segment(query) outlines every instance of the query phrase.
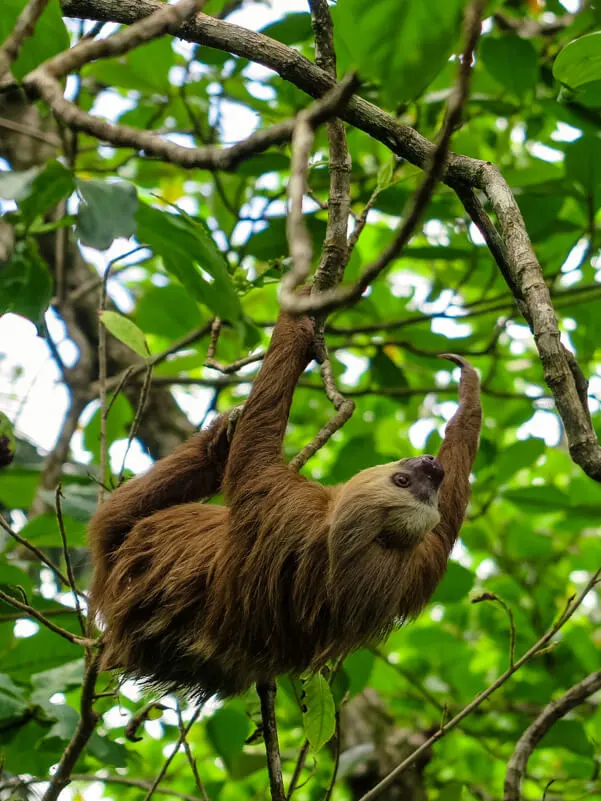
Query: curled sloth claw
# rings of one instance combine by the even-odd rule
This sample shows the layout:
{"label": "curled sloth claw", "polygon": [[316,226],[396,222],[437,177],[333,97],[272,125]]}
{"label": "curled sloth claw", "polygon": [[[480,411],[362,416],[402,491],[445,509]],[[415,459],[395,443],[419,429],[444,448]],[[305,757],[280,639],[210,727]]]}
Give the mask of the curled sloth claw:
{"label": "curled sloth claw", "polygon": [[462,369],[474,369],[470,362],[462,356],[456,354],[450,353],[445,353],[443,354],[439,354],[438,358],[449,360],[458,366]]}

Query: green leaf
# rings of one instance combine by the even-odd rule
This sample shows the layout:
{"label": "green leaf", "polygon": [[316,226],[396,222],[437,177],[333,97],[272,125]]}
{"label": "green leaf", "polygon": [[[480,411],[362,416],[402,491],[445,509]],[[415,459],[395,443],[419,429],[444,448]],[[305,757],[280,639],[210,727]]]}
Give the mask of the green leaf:
{"label": "green leaf", "polygon": [[225,259],[202,224],[193,223],[182,215],[174,215],[154,208],[146,204],[141,203],[136,216],[138,227],[138,239],[151,247],[155,254],[162,257],[166,270],[170,273],[199,301],[205,304],[223,319],[234,321],[240,319],[242,313],[240,303],[229,276]]}
{"label": "green leaf", "polygon": [[306,679],[303,685],[304,693],[302,700],[303,708],[303,723],[305,734],[314,752],[318,752],[332,737],[335,732],[336,723],[334,702],[330,688],[326,680],[319,672]]}
{"label": "green leaf", "polygon": [[230,703],[215,713],[207,722],[207,735],[215,750],[221,757],[228,770],[232,771],[239,757],[250,730],[250,723],[246,715]]}
{"label": "green leaf", "polygon": [[553,76],[561,83],[573,90],[580,88],[586,84],[601,80],[601,31],[597,31],[585,35],[567,44],[559,53],[553,64]]}
{"label": "green leaf", "polygon": [[5,467],[11,463],[15,455],[16,443],[13,427],[11,422],[7,415],[0,411],[0,467]]}
{"label": "green leaf", "polygon": [[[21,529],[20,534],[29,541],[39,546],[62,547],[62,541],[55,514],[48,513],[33,518]],[[69,546],[73,547],[86,545],[86,534],[85,525],[80,521],[65,514],[63,508],[63,520]],[[70,494],[71,488],[63,488],[64,493]],[[52,504],[54,507],[54,496],[52,492]]]}
{"label": "green leaf", "polygon": [[[25,40],[20,50],[18,58],[11,68],[13,75],[19,80],[44,61],[64,50],[68,49],[70,45],[69,36],[63,20],[59,0],[50,0],[37,22],[33,35]],[[27,4],[27,0],[2,0],[2,12],[0,16],[0,42],[3,42],[12,31],[18,16]]]}
{"label": "green leaf", "polygon": [[128,752],[126,748],[123,744],[116,742],[106,735],[100,735],[97,731],[92,734],[88,744],[88,752],[98,760],[102,766],[106,765],[110,765],[121,768],[126,767],[127,763]]}
{"label": "green leaf", "polygon": [[523,98],[528,93],[534,90],[538,76],[538,59],[536,50],[530,41],[516,36],[505,36],[501,38],[493,38],[488,36],[483,38],[480,48],[481,59],[490,74],[503,86],[519,98]]}
{"label": "green leaf", "polygon": [[447,62],[457,41],[465,0],[445,0],[444,4],[431,0],[416,2],[409,0],[375,0],[368,2],[361,0],[340,0],[334,9],[334,31],[341,72],[357,66],[362,78],[378,79],[389,104],[396,106],[420,95]]}
{"label": "green leaf", "polygon": [[408,387],[409,383],[404,372],[387,354],[382,348],[378,348],[371,360],[371,372],[377,385],[383,388],[399,388]]}
{"label": "green leaf", "polygon": [[494,463],[493,467],[496,485],[500,485],[505,483],[520,470],[533,464],[545,451],[545,441],[534,437],[523,441],[519,441],[509,446],[503,450]]}
{"label": "green leaf", "polygon": [[8,509],[28,509],[32,502],[40,479],[40,474],[39,470],[29,470],[15,467],[14,462],[11,467],[0,472],[0,500]]}
{"label": "green leaf", "polygon": [[32,222],[36,217],[40,216],[52,208],[62,200],[68,197],[75,189],[75,180],[72,172],[66,168],[58,161],[50,161],[42,172],[34,178],[30,191],[18,206],[27,222]]}
{"label": "green leaf", "polygon": [[344,670],[349,679],[348,693],[351,697],[358,694],[363,691],[367,685],[374,665],[375,657],[371,651],[366,649],[361,649],[347,656],[344,662]]}
{"label": "green leaf", "polygon": [[396,158],[387,158],[378,171],[377,180],[377,186],[378,190],[382,190],[391,185],[396,165]]}
{"label": "green leaf", "polygon": [[595,750],[593,745],[588,738],[582,723],[576,720],[561,720],[554,724],[541,740],[537,747],[539,749],[562,747],[576,754],[586,757],[593,757]]}
{"label": "green leaf", "polygon": [[80,206],[76,231],[83,244],[100,250],[107,250],[117,237],[130,238],[136,231],[135,215],[138,205],[137,191],[134,185],[126,182],[111,182],[95,180],[85,181],[78,178],[77,187],[82,199]]}
{"label": "green leaf", "polygon": [[601,139],[593,135],[586,135],[567,146],[564,165],[567,178],[582,188],[588,197],[592,200],[595,210],[601,206]]}
{"label": "green leaf", "polygon": [[[60,666],[67,662],[73,661],[81,657],[82,649],[51,631],[41,626],[38,632],[30,637],[15,640],[12,648],[3,654],[2,668],[14,678],[27,680],[31,675]],[[70,630],[79,631],[76,621],[70,621],[66,616],[61,621],[61,626]]]}
{"label": "green leaf", "polygon": [[466,801],[467,796],[464,791],[465,787],[462,783],[452,781],[444,786],[441,790],[438,797],[439,801]]}
{"label": "green leaf", "polygon": [[132,320],[116,312],[106,310],[101,313],[100,318],[103,324],[111,334],[126,345],[143,358],[149,358],[150,352],[144,334]]}
{"label": "green leaf", "polygon": [[472,572],[457,562],[449,562],[446,574],[438,586],[432,598],[433,603],[452,603],[465,600],[473,586],[475,578]]}
{"label": "green leaf", "polygon": [[[107,419],[106,437],[108,445],[117,440],[127,438],[133,418],[133,409],[127,398],[122,393],[111,403]],[[84,429],[83,446],[93,454],[96,463],[100,462],[100,407],[98,407]]]}
{"label": "green leaf", "polygon": [[136,305],[136,322],[145,333],[156,334],[171,339],[176,339],[199,327],[203,321],[203,316],[195,299],[181,286],[177,284],[169,284],[161,287],[152,286],[146,290]]}
{"label": "green leaf", "polygon": [[54,721],[43,740],[48,741],[56,739],[65,742],[70,740],[78,723],[80,717],[77,711],[67,704],[52,704],[48,703],[45,708],[46,712]]}
{"label": "green leaf", "polygon": [[[251,236],[246,245],[246,253],[262,261],[268,261],[277,259],[288,254],[288,243],[286,233],[286,217],[269,217],[267,221],[267,227]],[[304,219],[312,239],[314,246],[319,247],[324,240],[326,229],[326,222],[312,214],[305,214]]]}
{"label": "green leaf", "polygon": [[[144,43],[118,59],[103,60],[87,66],[87,72],[91,72],[96,80],[106,84],[144,93],[155,93],[168,94],[172,87],[169,81],[169,72],[175,61],[170,37],[162,37],[148,43]],[[151,64],[153,69],[148,69]]]}
{"label": "green leaf", "polygon": [[32,687],[31,702],[41,706],[46,710],[54,711],[55,705],[50,705],[49,698],[57,692],[65,692],[81,686],[84,672],[84,662],[82,658],[78,660],[64,664],[50,670],[38,673],[31,677]]}
{"label": "green leaf", "polygon": [[20,718],[28,708],[28,704],[23,690],[15,684],[9,676],[4,674],[0,674],[0,720],[3,724],[7,721],[14,720]]}
{"label": "green leaf", "polygon": [[564,492],[557,487],[549,486],[537,486],[525,487],[505,492],[504,497],[519,506],[528,507],[533,511],[538,510],[542,512],[564,511],[570,509],[570,499]]}
{"label": "green leaf", "polygon": [[31,192],[34,181],[40,172],[40,167],[33,167],[24,171],[13,171],[9,170],[0,172],[0,199],[19,201],[28,196]]}
{"label": "green leaf", "polygon": [[282,19],[268,25],[261,29],[261,33],[284,44],[289,45],[297,44],[308,40],[312,37],[313,33],[310,14],[305,12],[293,12],[286,15]]}
{"label": "green leaf", "polygon": [[52,296],[52,280],[46,264],[39,255],[36,244],[31,238],[17,243],[9,262],[0,268],[0,315],[9,312],[19,314],[37,324],[42,322],[44,314]]}

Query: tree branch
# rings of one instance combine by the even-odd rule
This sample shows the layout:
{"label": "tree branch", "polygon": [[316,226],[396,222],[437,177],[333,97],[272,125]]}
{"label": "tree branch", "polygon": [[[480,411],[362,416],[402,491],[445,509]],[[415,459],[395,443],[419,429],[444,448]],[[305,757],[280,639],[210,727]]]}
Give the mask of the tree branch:
{"label": "tree branch", "polygon": [[553,725],[570,711],[582,703],[591,695],[601,689],[601,671],[596,671],[568,690],[564,695],[548,704],[518,740],[507,768],[504,791],[504,801],[520,801],[521,796],[520,789],[522,779],[524,775],[529,757],[540,741]]}
{"label": "tree branch", "polygon": [[[499,222],[500,234],[506,250],[510,279],[527,306],[545,378],[556,399],[558,411],[564,424],[572,458],[590,477],[601,481],[601,447],[583,409],[574,377],[561,346],[556,316],[518,206],[506,182],[497,168],[480,160],[450,153],[440,178],[457,192],[467,187],[484,191]],[[314,97],[321,97],[334,83],[332,76],[309,61],[293,49],[262,35],[200,13],[180,28],[177,34],[185,39],[226,51],[262,64]],[[398,121],[382,110],[360,97],[353,97],[339,116],[388,146],[396,155],[423,169],[431,160],[436,147],[414,129]],[[156,0],[61,0],[65,14],[106,21],[129,23],[148,15],[161,4]]]}
{"label": "tree branch", "polygon": [[4,591],[0,590],[0,600],[12,607],[21,611],[25,616],[35,620],[50,630],[67,640],[73,644],[87,647],[91,647],[97,645],[96,641],[88,638],[80,637],[65,629],[55,624],[34,608],[27,604],[18,600]]}
{"label": "tree branch", "polygon": [[98,674],[98,667],[100,656],[100,649],[92,654],[88,652],[88,662],[82,686],[81,701],[81,714],[78,724],[44,795],[41,801],[57,801],[62,791],[70,782],[72,770],[94,731],[99,719],[98,715],[93,708],[95,685]]}
{"label": "tree branch", "polygon": [[260,700],[261,711],[263,726],[263,733],[266,750],[268,771],[270,781],[271,801],[287,801],[283,783],[275,710],[276,686],[274,682],[257,683],[257,690]]}
{"label": "tree branch", "polygon": [[601,575],[601,567],[593,575],[579,595],[570,601],[558,619],[536,643],[487,688],[476,697],[449,721],[445,723],[425,742],[375,786],[361,797],[358,801],[372,801],[391,785],[398,776],[415,762],[419,757],[423,753],[455,727],[499,688],[518,670],[547,646],[555,635],[573,615],[590,591],[598,582]]}

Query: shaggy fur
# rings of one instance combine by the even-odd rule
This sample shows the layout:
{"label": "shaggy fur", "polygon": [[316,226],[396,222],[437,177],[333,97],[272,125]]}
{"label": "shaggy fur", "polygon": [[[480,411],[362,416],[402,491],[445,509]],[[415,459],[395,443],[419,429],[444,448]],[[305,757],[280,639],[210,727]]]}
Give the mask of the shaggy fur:
{"label": "shaggy fur", "polygon": [[[438,457],[407,459],[362,471],[342,487],[325,487],[293,473],[282,461],[281,448],[296,382],[312,357],[313,328],[309,319],[280,315],[272,341],[229,446],[227,416],[220,417],[208,431],[197,434],[145,474],[118,488],[97,512],[89,527],[95,570],[91,596],[92,609],[105,622],[103,667],[119,667],[130,675],[162,687],[178,687],[204,698],[216,693],[227,697],[284,672],[300,673],[386,635],[396,624],[419,613],[445,572],[447,560],[461,526],[469,496],[469,474],[477,450],[481,420],[478,375],[463,358],[450,356],[462,369],[458,411],[450,421]],[[193,502],[224,491],[227,507]]]}

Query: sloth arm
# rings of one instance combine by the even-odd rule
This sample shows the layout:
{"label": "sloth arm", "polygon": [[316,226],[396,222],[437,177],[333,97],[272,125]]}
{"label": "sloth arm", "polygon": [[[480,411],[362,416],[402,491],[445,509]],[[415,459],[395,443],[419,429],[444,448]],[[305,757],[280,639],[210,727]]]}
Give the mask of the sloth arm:
{"label": "sloth arm", "polygon": [[284,464],[282,456],[282,446],[295,387],[300,376],[312,358],[313,326],[308,317],[293,317],[286,313],[281,313],[275,326],[270,344],[239,421],[232,441],[223,484],[226,502],[232,507],[233,521],[238,510],[251,504],[256,504],[257,499],[280,485],[292,490],[305,482]]}
{"label": "sloth arm", "polygon": [[161,510],[183,503],[213,496],[220,491],[229,449],[228,431],[229,415],[220,415],[208,429],[193,436],[167,456],[160,460],[147,472],[126,482],[114,491],[98,509],[89,524],[89,540],[95,563],[95,590],[99,591],[103,584],[115,553],[135,524]]}
{"label": "sloth arm", "polygon": [[413,617],[423,608],[446,571],[447,562],[462,525],[470,494],[469,476],[477,453],[481,424],[480,388],[478,374],[463,357],[447,355],[449,359],[462,368],[459,390],[459,409],[446,425],[445,436],[437,457],[445,472],[439,495],[440,522],[412,552],[404,571],[406,589],[401,604],[401,616]]}

